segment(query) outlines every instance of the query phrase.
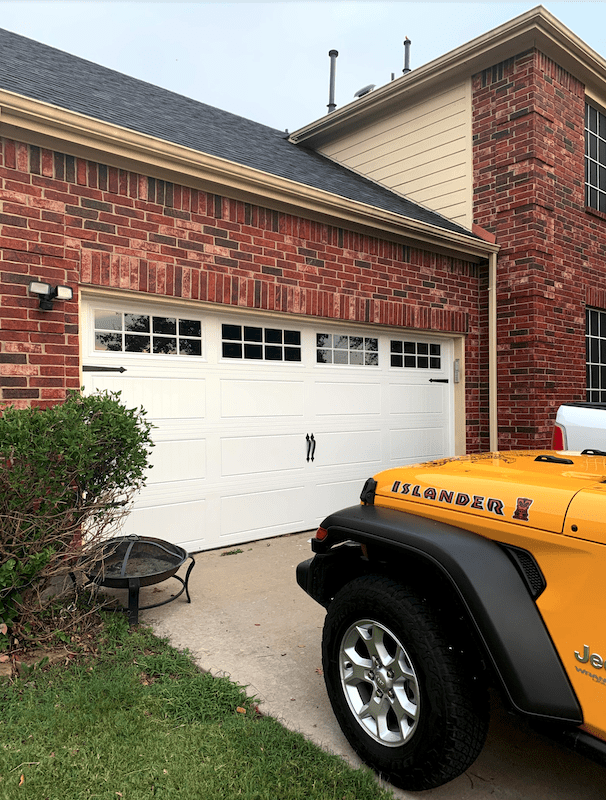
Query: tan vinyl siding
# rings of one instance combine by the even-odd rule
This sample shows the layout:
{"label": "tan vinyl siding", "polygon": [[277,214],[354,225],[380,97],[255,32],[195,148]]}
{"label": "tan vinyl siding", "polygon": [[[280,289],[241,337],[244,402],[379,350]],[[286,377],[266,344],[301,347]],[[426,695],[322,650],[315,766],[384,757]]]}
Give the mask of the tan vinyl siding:
{"label": "tan vinyl siding", "polygon": [[470,229],[472,220],[471,83],[466,81],[389,116],[377,120],[320,148],[325,155]]}

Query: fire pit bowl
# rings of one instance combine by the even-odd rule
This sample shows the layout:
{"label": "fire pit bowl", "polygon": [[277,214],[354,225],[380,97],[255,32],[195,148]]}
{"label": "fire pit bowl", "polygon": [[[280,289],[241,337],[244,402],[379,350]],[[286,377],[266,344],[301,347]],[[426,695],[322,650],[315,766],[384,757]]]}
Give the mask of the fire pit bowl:
{"label": "fire pit bowl", "polygon": [[[128,615],[129,625],[136,625],[138,621],[138,611],[158,607],[176,599],[185,591],[188,602],[191,602],[188,587],[189,577],[195,563],[194,559],[181,547],[159,539],[134,535],[113,538],[100,545],[97,551],[92,554],[92,565],[87,571],[89,579],[99,585],[116,589],[129,589]],[[180,591],[168,599],[156,604],[139,607],[139,588],[162,582],[171,577],[183,584]],[[189,559],[192,559],[184,579],[174,573]]]}

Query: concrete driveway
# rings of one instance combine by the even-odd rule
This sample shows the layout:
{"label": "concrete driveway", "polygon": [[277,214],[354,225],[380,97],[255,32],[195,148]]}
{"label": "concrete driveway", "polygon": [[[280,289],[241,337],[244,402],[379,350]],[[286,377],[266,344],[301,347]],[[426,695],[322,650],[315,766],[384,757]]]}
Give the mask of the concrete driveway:
{"label": "concrete driveway", "polygon": [[[183,596],[165,606],[140,612],[140,621],[151,625],[158,635],[168,637],[175,648],[188,648],[201,668],[217,675],[226,675],[259,699],[261,710],[357,766],[360,762],[340,732],[329,705],[322,676],[320,643],[324,611],[296,585],[295,566],[310,556],[309,533],[271,539],[195,555],[196,564],[190,579],[191,605]],[[444,787],[416,794],[393,789],[398,798],[432,797],[436,800],[603,800],[606,795],[606,769],[539,736],[521,720],[508,714],[494,697],[488,742],[477,761],[464,775]],[[172,579],[141,591],[141,605],[158,602],[179,590],[179,583]]]}

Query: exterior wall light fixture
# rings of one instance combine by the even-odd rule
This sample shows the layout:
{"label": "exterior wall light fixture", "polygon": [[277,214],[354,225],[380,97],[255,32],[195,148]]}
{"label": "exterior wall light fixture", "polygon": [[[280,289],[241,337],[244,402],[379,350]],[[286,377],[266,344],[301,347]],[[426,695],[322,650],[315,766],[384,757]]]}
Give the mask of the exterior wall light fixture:
{"label": "exterior wall light fixture", "polygon": [[39,296],[39,307],[44,310],[52,310],[54,301],[57,300],[71,300],[73,297],[73,291],[70,287],[64,286],[57,286],[53,288],[50,284],[37,281],[31,281],[28,287],[28,293]]}

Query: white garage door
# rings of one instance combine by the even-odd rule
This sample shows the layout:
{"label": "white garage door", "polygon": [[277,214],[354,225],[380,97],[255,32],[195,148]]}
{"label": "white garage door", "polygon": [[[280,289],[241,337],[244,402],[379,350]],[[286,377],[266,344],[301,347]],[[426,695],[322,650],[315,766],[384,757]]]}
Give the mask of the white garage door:
{"label": "white garage door", "polygon": [[154,536],[179,544],[193,552],[316,527],[329,512],[357,503],[364,480],[381,469],[454,454],[451,339],[399,331],[377,333],[350,325],[302,321],[294,316],[281,318],[179,307],[136,305],[97,300],[86,302],[83,309],[83,357],[85,390],[117,390],[128,407],[143,405],[154,425],[153,469],[125,525],[125,531]]}

